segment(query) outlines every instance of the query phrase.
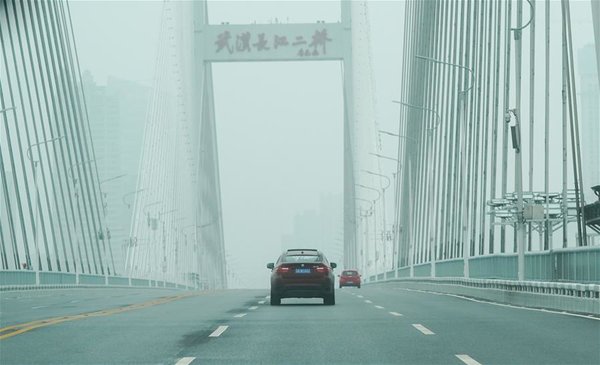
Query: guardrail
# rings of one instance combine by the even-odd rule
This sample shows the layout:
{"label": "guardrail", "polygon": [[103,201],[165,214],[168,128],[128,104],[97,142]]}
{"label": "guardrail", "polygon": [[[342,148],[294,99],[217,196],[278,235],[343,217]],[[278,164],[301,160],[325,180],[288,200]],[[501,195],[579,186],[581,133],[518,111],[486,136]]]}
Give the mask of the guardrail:
{"label": "guardrail", "polygon": [[[563,249],[539,252],[530,252],[525,254],[525,278],[529,281],[569,282],[584,283],[600,283],[600,247],[594,247]],[[469,261],[469,278],[480,279],[496,279],[517,280],[517,254],[499,254],[471,257]],[[440,278],[447,277],[463,277],[463,258],[436,261],[435,266],[435,276],[432,276],[432,266],[429,262],[412,266],[412,277],[410,266],[399,268],[394,274],[386,273],[385,278],[394,277],[402,278],[417,277],[421,278],[434,277]],[[383,274],[369,276],[369,281],[383,281]]]}
{"label": "guardrail", "polygon": [[110,276],[87,274],[83,274],[56,272],[38,272],[27,270],[14,270],[12,271],[0,271],[0,291],[30,289],[61,288],[92,287],[126,287],[151,288],[195,289],[195,287],[177,283],[166,281],[116,276]]}
{"label": "guardrail", "polygon": [[460,295],[496,302],[514,305],[590,314],[600,317],[600,247],[590,247],[526,253],[525,281],[517,281],[517,254],[496,254],[469,258],[469,278],[464,277],[464,263],[462,258],[439,261],[435,263],[435,276],[432,275],[432,266],[430,262],[404,267],[381,274],[369,276],[364,284],[393,283],[407,289],[414,289]]}
{"label": "guardrail", "polygon": [[374,285],[397,285],[403,288],[466,296],[493,302],[502,303],[526,307],[541,308],[600,316],[600,284],[591,284],[529,281],[497,280],[491,279],[444,278],[399,278],[382,281],[373,282]]}

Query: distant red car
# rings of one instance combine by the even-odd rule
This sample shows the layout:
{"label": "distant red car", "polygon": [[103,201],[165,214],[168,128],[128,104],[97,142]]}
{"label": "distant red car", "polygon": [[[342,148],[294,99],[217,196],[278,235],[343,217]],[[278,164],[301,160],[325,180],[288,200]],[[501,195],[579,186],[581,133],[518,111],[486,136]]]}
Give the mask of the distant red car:
{"label": "distant red car", "polygon": [[345,286],[354,286],[360,288],[361,286],[361,275],[355,270],[344,270],[339,277],[339,288],[341,288]]}

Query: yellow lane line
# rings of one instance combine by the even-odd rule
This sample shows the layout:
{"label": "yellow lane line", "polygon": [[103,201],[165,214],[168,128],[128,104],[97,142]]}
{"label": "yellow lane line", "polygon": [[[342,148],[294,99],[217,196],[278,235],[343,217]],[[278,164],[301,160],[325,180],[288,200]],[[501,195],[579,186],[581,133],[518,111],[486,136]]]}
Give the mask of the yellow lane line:
{"label": "yellow lane line", "polygon": [[198,295],[194,293],[163,297],[145,302],[128,305],[127,306],[84,313],[73,315],[57,317],[33,321],[25,323],[8,326],[0,328],[0,341],[32,330],[37,328],[44,327],[65,322],[94,317],[106,316],[153,306],[167,303],[192,296]]}

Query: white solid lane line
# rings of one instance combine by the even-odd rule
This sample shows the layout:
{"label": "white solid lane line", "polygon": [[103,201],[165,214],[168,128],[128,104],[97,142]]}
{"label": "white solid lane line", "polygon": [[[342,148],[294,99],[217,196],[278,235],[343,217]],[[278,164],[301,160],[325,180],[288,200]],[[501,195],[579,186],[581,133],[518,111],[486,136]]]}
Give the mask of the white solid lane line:
{"label": "white solid lane line", "polygon": [[464,354],[456,354],[458,355],[454,355],[464,363],[468,365],[482,365],[482,364],[472,358],[468,355]]}
{"label": "white solid lane line", "polygon": [[375,305],[375,308],[382,309],[384,309],[384,307],[377,305]]}
{"label": "white solid lane line", "polygon": [[549,309],[532,308],[502,303],[486,301],[455,294],[443,293],[436,292],[425,290],[416,289],[400,288],[396,288],[397,290],[401,290],[419,292],[428,294],[449,296],[474,302],[485,304],[493,305],[525,310],[543,312],[564,315],[577,317],[596,320],[596,321],[600,321],[600,318],[597,317],[562,311],[551,310]]}
{"label": "white solid lane line", "polygon": [[263,301],[258,301],[258,304],[264,304],[265,303],[264,299]]}
{"label": "white solid lane line", "polygon": [[395,312],[388,312],[392,315],[397,316],[402,316],[402,314]]}
{"label": "white solid lane line", "polygon": [[247,309],[251,310],[255,310],[259,307],[257,306],[252,306]]}
{"label": "white solid lane line", "polygon": [[369,300],[365,300],[365,303],[367,303],[371,304],[373,302]]}
{"label": "white solid lane line", "polygon": [[229,326],[219,326],[218,328],[209,335],[209,337],[218,337],[224,332],[228,329]]}
{"label": "white solid lane line", "polygon": [[421,332],[426,335],[434,335],[435,333],[430,330],[422,325],[420,324],[413,324],[412,326],[414,327]]}
{"label": "white solid lane line", "polygon": [[239,313],[241,314],[237,314],[233,317],[237,318],[241,318],[247,315],[247,313]]}
{"label": "white solid lane line", "polygon": [[179,359],[175,365],[188,365],[194,361],[195,359],[195,357],[185,357],[180,359]]}

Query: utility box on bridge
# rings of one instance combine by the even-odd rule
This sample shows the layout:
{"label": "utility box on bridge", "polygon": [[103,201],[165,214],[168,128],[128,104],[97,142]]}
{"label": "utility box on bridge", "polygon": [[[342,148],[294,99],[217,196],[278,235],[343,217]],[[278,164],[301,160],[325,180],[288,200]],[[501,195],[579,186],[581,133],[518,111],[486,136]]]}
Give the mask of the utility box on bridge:
{"label": "utility box on bridge", "polygon": [[525,206],[523,215],[525,220],[531,221],[542,220],[544,219],[544,206],[542,205],[536,204],[533,204]]}

